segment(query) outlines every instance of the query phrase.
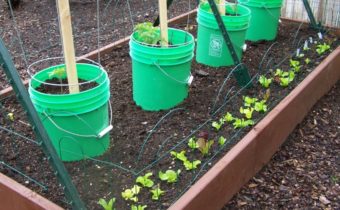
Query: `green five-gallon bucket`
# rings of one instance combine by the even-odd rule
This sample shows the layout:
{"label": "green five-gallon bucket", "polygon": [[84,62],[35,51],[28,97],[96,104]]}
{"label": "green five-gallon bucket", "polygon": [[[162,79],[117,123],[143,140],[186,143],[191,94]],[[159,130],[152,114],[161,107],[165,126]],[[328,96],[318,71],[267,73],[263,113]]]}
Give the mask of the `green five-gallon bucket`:
{"label": "green five-gallon bucket", "polygon": [[141,106],[143,110],[153,111],[164,110],[172,108],[184,100],[188,95],[188,87],[192,79],[190,74],[191,62],[194,55],[193,53],[194,47],[194,39],[192,35],[184,31],[175,29],[169,28],[168,33],[169,41],[172,45],[168,47],[153,46],[147,45],[137,41],[136,38],[137,34],[133,33],[130,40],[130,54],[132,61],[133,98],[137,105]]}
{"label": "green five-gallon bucket", "polygon": [[98,85],[91,89],[79,93],[71,94],[48,94],[37,91],[36,88],[42,85],[49,78],[49,73],[57,68],[63,67],[64,65],[53,66],[43,70],[33,75],[29,85],[29,93],[32,101],[55,148],[60,157],[64,161],[73,161],[96,156],[103,154],[109,148],[109,135],[106,131],[110,128],[108,110],[108,101],[110,96],[109,89],[109,82],[107,74],[101,67],[90,64],[77,64],[78,77],[87,81],[95,81]]}
{"label": "green five-gallon bucket", "polygon": [[240,3],[247,7],[251,10],[252,16],[249,28],[246,35],[246,39],[251,41],[268,40],[273,40],[276,38],[282,3],[282,0],[239,0]]}
{"label": "green five-gallon bucket", "polygon": [[[197,62],[210,66],[215,67],[235,65],[222,35],[218,25],[209,5],[205,3],[201,3],[198,10],[197,20],[198,24],[197,43],[196,58]],[[230,14],[235,14],[234,8],[237,8],[237,16],[225,15],[221,16],[229,35],[236,52],[237,56],[241,59],[244,44],[245,40],[246,31],[248,27],[250,18],[250,10],[243,6],[239,5],[235,6],[232,4],[226,4],[226,12]]]}

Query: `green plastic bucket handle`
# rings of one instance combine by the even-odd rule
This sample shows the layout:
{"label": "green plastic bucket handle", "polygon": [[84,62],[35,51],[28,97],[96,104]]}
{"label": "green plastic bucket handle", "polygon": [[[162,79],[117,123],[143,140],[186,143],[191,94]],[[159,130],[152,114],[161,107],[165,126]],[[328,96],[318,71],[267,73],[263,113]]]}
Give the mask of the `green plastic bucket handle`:
{"label": "green plastic bucket handle", "polygon": [[155,62],[154,60],[154,65],[167,77],[176,82],[180,84],[186,85],[190,86],[192,84],[193,78],[194,78],[192,74],[190,73],[189,77],[184,81],[181,81],[175,78],[170,75],[163,69],[161,67],[156,60]]}

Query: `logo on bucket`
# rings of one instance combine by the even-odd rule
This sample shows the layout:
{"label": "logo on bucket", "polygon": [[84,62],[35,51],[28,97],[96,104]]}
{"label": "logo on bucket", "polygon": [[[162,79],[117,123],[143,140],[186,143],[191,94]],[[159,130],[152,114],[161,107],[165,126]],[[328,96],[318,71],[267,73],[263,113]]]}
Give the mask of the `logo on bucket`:
{"label": "logo on bucket", "polygon": [[221,35],[217,35],[211,34],[210,38],[209,51],[209,56],[217,57],[221,57],[222,56],[222,52],[223,38]]}

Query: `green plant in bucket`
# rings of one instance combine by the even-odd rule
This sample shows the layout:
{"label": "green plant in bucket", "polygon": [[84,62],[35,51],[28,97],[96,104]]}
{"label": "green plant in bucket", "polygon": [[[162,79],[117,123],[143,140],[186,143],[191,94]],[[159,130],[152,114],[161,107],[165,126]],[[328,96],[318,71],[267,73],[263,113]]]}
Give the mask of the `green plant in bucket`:
{"label": "green plant in bucket", "polygon": [[63,83],[62,82],[63,77],[67,74],[66,73],[65,67],[59,67],[61,68],[56,68],[52,71],[48,73],[48,75],[50,79],[52,78],[56,78],[58,79],[60,84],[61,84],[61,92],[63,91],[62,86]]}
{"label": "green plant in bucket", "polygon": [[161,41],[161,37],[159,27],[154,27],[152,23],[150,22],[145,22],[143,23],[137,24],[134,29],[134,30],[136,34],[136,40],[143,43],[151,45],[155,45]]}

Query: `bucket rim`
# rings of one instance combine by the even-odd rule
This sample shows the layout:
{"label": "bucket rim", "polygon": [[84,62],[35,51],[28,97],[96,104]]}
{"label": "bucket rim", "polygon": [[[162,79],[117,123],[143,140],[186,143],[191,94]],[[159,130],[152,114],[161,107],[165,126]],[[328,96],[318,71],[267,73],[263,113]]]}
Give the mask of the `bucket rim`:
{"label": "bucket rim", "polygon": [[[45,84],[51,86],[65,87],[72,86],[82,85],[90,83],[95,81],[102,77],[105,72],[105,70],[103,66],[99,63],[87,58],[81,58],[92,63],[76,63],[76,65],[81,64],[79,65],[97,66],[101,71],[101,73],[96,77],[90,80],[87,80],[87,81],[75,84],[60,84],[48,83],[35,78],[35,76],[41,72],[53,67],[66,66],[64,65],[66,64],[62,63],[55,65],[42,69],[38,70],[36,73],[32,73],[31,69],[33,69],[33,65],[34,66],[43,62],[52,60],[63,59],[63,57],[50,57],[52,58],[47,58],[36,61],[30,64],[27,68],[27,72],[31,79],[30,82],[33,80],[42,84]],[[80,59],[77,56],[76,60]]]}
{"label": "bucket rim", "polygon": [[184,30],[182,30],[174,28],[169,27],[168,30],[169,31],[175,31],[182,32],[188,35],[191,39],[189,41],[179,44],[171,45],[171,48],[162,48],[161,45],[152,45],[141,42],[135,39],[134,34],[136,33],[135,31],[131,34],[130,39],[133,42],[137,43],[137,44],[142,46],[146,48],[151,48],[168,49],[175,49],[179,47],[186,46],[191,44],[194,43],[194,38],[192,34]]}
{"label": "bucket rim", "polygon": [[[245,6],[241,4],[237,4],[237,7],[241,7],[243,9],[247,11],[247,13],[239,15],[240,16],[227,16],[225,15],[220,17],[228,17],[233,19],[237,18],[241,18],[246,17],[251,15],[251,10]],[[212,13],[207,11],[202,8],[202,6],[205,4],[200,4],[198,10],[200,12],[202,12],[208,14],[214,14]],[[226,2],[225,7],[232,5],[235,5],[235,3]],[[209,6],[210,8],[210,5]]]}

